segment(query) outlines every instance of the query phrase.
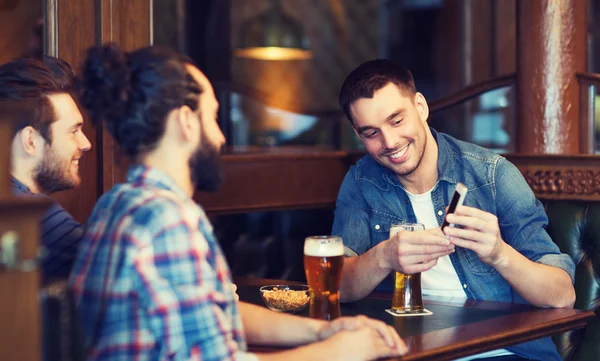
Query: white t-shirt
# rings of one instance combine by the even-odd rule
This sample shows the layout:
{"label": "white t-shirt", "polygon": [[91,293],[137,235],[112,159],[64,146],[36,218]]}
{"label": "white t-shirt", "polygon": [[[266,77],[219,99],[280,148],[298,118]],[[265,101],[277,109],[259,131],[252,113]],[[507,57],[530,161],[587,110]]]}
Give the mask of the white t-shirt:
{"label": "white t-shirt", "polygon": [[[448,255],[439,258],[437,264],[429,270],[422,273],[421,277],[422,287],[422,294],[427,295],[466,299],[467,297],[462,287],[461,283]],[[427,192],[422,194],[414,195],[407,192],[418,222],[424,224],[425,229],[431,229],[439,226],[435,213],[434,206],[431,197],[432,189]]]}
{"label": "white t-shirt", "polygon": [[[455,298],[459,298],[463,300],[467,298],[457,274],[451,262],[449,255],[439,258],[437,264],[430,269],[422,273],[421,277],[422,287],[422,294],[426,295]],[[433,202],[431,198],[432,189],[425,193],[416,195],[406,192],[410,200],[418,223],[424,224],[426,230],[439,227],[435,213]],[[468,361],[483,358],[507,355],[512,355],[513,353],[505,349],[499,349],[455,360],[456,361]]]}

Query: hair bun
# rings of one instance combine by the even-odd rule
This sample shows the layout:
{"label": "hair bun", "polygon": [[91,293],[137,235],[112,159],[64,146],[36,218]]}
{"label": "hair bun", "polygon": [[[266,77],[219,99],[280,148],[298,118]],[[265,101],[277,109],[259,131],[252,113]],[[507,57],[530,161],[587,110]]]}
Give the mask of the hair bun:
{"label": "hair bun", "polygon": [[115,44],[111,43],[101,46],[96,46],[89,49],[81,74],[81,101],[93,120],[99,125],[103,119],[106,123],[110,132],[114,135],[114,127],[120,119],[126,116],[128,105],[131,95],[131,75],[126,54]]}

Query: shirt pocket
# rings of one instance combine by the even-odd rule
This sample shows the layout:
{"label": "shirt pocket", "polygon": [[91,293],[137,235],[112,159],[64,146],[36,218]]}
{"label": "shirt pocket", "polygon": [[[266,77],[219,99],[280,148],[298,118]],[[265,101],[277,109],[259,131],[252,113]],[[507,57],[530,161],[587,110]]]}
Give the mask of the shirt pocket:
{"label": "shirt pocket", "polygon": [[369,221],[369,225],[371,238],[371,247],[373,247],[385,240],[389,239],[389,232],[391,224],[398,223],[406,223],[406,219],[405,219],[388,214],[376,211],[372,211],[371,216]]}
{"label": "shirt pocket", "polygon": [[475,275],[494,275],[498,271],[493,267],[489,265],[482,262],[474,251],[464,249],[464,256],[470,272]]}

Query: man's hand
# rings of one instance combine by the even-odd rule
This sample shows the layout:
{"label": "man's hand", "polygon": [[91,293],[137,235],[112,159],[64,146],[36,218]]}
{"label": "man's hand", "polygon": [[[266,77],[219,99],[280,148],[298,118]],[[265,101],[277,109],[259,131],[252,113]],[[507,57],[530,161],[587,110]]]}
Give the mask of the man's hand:
{"label": "man's hand", "polygon": [[311,355],[310,359],[325,359],[335,361],[357,361],[374,360],[384,358],[397,357],[405,354],[409,349],[405,346],[398,348],[392,348],[381,338],[379,333],[367,327],[363,326],[355,330],[342,330],[323,342],[323,346],[325,346],[325,350],[316,355]]}
{"label": "man's hand", "polygon": [[465,206],[461,206],[456,209],[455,214],[448,214],[447,219],[449,223],[464,227],[463,229],[454,227],[446,227],[443,232],[449,236],[449,240],[455,245],[474,251],[477,254],[481,261],[495,267],[504,261],[503,255],[506,248],[506,243],[502,240],[497,217],[487,212],[471,207]]}
{"label": "man's hand", "polygon": [[386,245],[380,248],[383,252],[380,259],[386,260],[385,267],[407,274],[411,274],[423,272],[435,266],[439,257],[442,257],[454,252],[454,246],[444,235],[439,227],[433,229],[413,232],[407,231],[401,231],[396,235],[385,241]]}
{"label": "man's hand", "polygon": [[402,353],[406,352],[406,345],[402,339],[399,336],[394,328],[380,321],[368,318],[365,316],[359,315],[361,316],[349,317],[341,317],[330,322],[324,323],[318,331],[317,336],[319,340],[324,340],[341,331],[354,331],[364,327],[369,328],[377,332],[380,336],[390,348]]}

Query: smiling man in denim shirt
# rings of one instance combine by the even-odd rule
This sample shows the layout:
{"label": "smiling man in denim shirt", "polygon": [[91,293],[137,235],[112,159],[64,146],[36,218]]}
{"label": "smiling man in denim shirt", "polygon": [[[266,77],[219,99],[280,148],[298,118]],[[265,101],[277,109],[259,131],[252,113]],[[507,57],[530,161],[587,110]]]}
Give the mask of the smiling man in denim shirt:
{"label": "smiling man in denim shirt", "polygon": [[[339,103],[368,152],[345,176],[338,196],[332,233],[342,236],[347,251],[342,282],[342,301],[352,301],[362,298],[376,288],[391,290],[393,286],[393,270],[409,274],[422,272],[423,294],[507,302],[529,303],[541,307],[572,307],[576,296],[573,288],[574,264],[568,255],[562,254],[546,232],[547,216],[518,169],[504,158],[484,148],[458,140],[427,127],[429,111],[425,97],[416,91],[412,75],[408,70],[387,60],[373,60],[360,65],[346,79],[340,92]],[[548,361],[561,360],[550,337],[467,358],[473,359],[506,360],[532,359]],[[440,228],[450,199],[458,181],[470,188],[464,204],[455,213],[447,216],[449,222],[461,227]],[[426,230],[418,232],[402,232],[388,240],[390,223],[419,222],[425,225]]]}

